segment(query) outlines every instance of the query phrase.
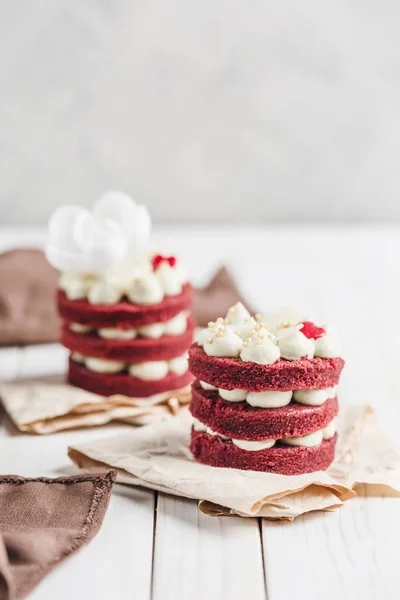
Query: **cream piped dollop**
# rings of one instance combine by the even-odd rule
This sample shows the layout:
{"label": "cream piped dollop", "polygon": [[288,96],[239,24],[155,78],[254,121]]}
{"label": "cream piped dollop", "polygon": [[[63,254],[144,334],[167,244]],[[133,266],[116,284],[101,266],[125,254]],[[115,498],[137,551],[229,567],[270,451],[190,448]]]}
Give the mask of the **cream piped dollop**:
{"label": "cream piped dollop", "polygon": [[336,397],[336,387],[331,388],[322,389],[316,390],[295,390],[293,393],[293,399],[297,402],[304,405],[314,406],[318,406],[323,404],[327,400]]}
{"label": "cream piped dollop", "polygon": [[280,358],[280,351],[273,336],[266,329],[261,327],[260,329],[256,331],[249,337],[245,341],[243,345],[243,349],[240,354],[240,358],[244,361],[254,362],[260,364],[273,364]]}
{"label": "cream piped dollop", "polygon": [[169,368],[167,361],[152,361],[150,362],[138,363],[130,365],[129,370],[130,375],[131,375],[145,381],[154,381],[162,379],[168,374]]}
{"label": "cream piped dollop", "polygon": [[206,354],[210,356],[221,357],[238,357],[242,351],[243,341],[232,329],[227,327],[220,329],[213,329],[209,330],[210,335],[203,347]]}
{"label": "cream piped dollop", "polygon": [[288,405],[291,401],[293,393],[292,391],[281,391],[269,390],[271,391],[253,392],[248,392],[246,399],[247,403],[254,407],[271,408],[279,408]]}
{"label": "cream piped dollop", "polygon": [[286,438],[282,438],[282,443],[293,446],[299,446],[312,447],[320,445],[323,439],[323,434],[322,430],[318,430],[309,434],[301,436],[297,436]]}
{"label": "cream piped dollop", "polygon": [[219,389],[211,384],[208,384],[208,383],[201,380],[199,380],[200,386],[205,390],[216,390]]}
{"label": "cream piped dollop", "polygon": [[84,361],[86,368],[92,371],[105,374],[113,374],[118,373],[124,370],[126,365],[125,362],[115,360],[98,358],[96,357],[85,357]]}
{"label": "cream piped dollop", "polygon": [[164,297],[164,292],[158,279],[154,274],[150,273],[141,277],[137,278],[127,292],[127,296],[133,303],[147,305],[152,304],[156,304],[162,301]]}
{"label": "cream piped dollop", "polygon": [[169,320],[165,322],[165,335],[181,335],[186,331],[187,327],[187,315],[185,312],[181,312],[174,317]]}
{"label": "cream piped dollop", "polygon": [[69,272],[65,272],[60,275],[59,282],[59,287],[64,291],[66,295],[69,300],[76,300],[86,298],[91,285],[93,283],[93,279],[78,273]]}
{"label": "cream piped dollop", "polygon": [[163,261],[160,265],[156,270],[155,274],[165,295],[170,296],[181,294],[183,282],[180,273],[175,266],[171,266],[167,261]]}
{"label": "cream piped dollop", "polygon": [[315,356],[322,358],[332,358],[339,357],[341,352],[341,345],[337,334],[335,330],[331,327],[323,326],[327,334],[315,340]]}
{"label": "cream piped dollop", "polygon": [[238,402],[246,400],[247,395],[248,393],[246,390],[240,389],[225,390],[220,388],[219,390],[219,394],[222,399],[232,402]]}
{"label": "cream piped dollop", "polygon": [[234,306],[230,307],[227,313],[225,318],[225,322],[232,325],[236,325],[246,323],[251,317],[248,311],[241,302],[237,302]]}
{"label": "cream piped dollop", "polygon": [[282,337],[278,339],[278,344],[280,351],[281,357],[287,360],[297,360],[303,358],[312,358],[314,355],[314,351],[315,345],[314,340],[308,338],[294,327]]}
{"label": "cream piped dollop", "polygon": [[188,368],[188,359],[186,353],[185,355],[177,357],[168,361],[169,371],[175,374],[176,375],[182,375],[187,372]]}
{"label": "cream piped dollop", "polygon": [[232,443],[239,448],[243,450],[250,451],[258,451],[267,449],[271,448],[276,444],[276,440],[272,439],[268,439],[259,441],[250,441],[246,440],[232,439]]}
{"label": "cream piped dollop", "polygon": [[121,290],[117,286],[113,284],[103,280],[104,281],[98,281],[91,286],[89,290],[87,295],[89,303],[94,304],[105,304],[109,305],[114,304],[120,301],[121,297]]}
{"label": "cream piped dollop", "polygon": [[136,338],[137,334],[136,329],[125,329],[113,327],[107,328],[100,328],[96,331],[100,337],[104,339],[115,340],[132,340]]}

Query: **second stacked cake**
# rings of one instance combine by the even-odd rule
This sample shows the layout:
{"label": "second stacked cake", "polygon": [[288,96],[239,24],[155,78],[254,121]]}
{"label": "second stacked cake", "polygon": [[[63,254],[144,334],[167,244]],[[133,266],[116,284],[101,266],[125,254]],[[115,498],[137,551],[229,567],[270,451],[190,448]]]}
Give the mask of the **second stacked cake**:
{"label": "second stacked cake", "polygon": [[192,288],[182,275],[174,257],[165,257],[158,255],[121,272],[111,272],[96,276],[66,272],[61,275],[58,297],[59,312],[63,320],[61,341],[71,352],[69,363],[68,380],[71,384],[101,395],[123,394],[132,397],[147,397],[158,393],[180,389],[191,381],[187,361],[187,350],[192,341],[194,322],[190,311],[192,303]]}
{"label": "second stacked cake", "polygon": [[336,440],[336,418],[338,407],[336,388],[344,362],[340,357],[336,334],[327,327],[319,327],[290,311],[281,311],[275,314],[253,318],[240,303],[230,309],[224,319],[220,318],[201,333],[198,344],[193,344],[189,352],[189,369],[197,379],[192,385],[192,399],[190,407],[194,420],[191,437],[191,450],[196,460],[214,466],[256,470],[291,475],[326,469],[334,459]]}

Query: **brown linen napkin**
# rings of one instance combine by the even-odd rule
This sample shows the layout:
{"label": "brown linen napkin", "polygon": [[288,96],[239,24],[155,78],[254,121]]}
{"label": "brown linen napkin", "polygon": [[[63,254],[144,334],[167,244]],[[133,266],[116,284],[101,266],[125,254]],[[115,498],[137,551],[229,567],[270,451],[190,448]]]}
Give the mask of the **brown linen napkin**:
{"label": "brown linen napkin", "polygon": [[[31,249],[11,250],[0,255],[0,345],[27,344],[53,342],[59,340],[60,322],[57,313],[55,297],[58,279],[58,273],[47,261],[42,251]],[[240,300],[245,304],[238,291],[235,282],[224,266],[222,267],[205,288],[195,290],[194,299],[194,314],[200,326],[206,325],[210,321],[227,312],[228,308]]]}
{"label": "brown linen napkin", "polygon": [[57,341],[59,334],[60,324],[55,305],[55,291],[58,279],[58,273],[47,261],[44,255],[40,250],[28,249],[19,249],[0,254],[0,345],[23,344],[28,344]]}
{"label": "brown linen napkin", "polygon": [[46,434],[79,427],[99,426],[114,421],[123,421],[135,425],[141,425],[159,422],[175,415],[190,401],[190,386],[171,392],[161,393],[148,398],[132,398],[121,395],[105,397],[77,388],[65,383],[60,376],[54,376],[0,384],[0,398],[8,415],[19,430],[27,433]]}
{"label": "brown linen napkin", "polygon": [[297,476],[287,476],[251,471],[210,467],[194,462],[188,448],[191,419],[188,411],[184,411],[177,417],[168,422],[142,428],[117,437],[97,440],[71,447],[69,451],[70,458],[79,466],[88,470],[109,467],[117,469],[119,481],[162,491],[172,494],[201,500],[199,509],[211,515],[223,515],[236,514],[248,517],[260,516],[272,519],[291,520],[304,513],[317,510],[333,510],[365,489],[369,495],[400,495],[400,459],[380,430],[373,410],[367,406],[342,407],[338,427],[339,438],[335,461],[328,470]]}
{"label": "brown linen napkin", "polygon": [[112,470],[107,473],[50,479],[44,478],[27,479],[13,475],[0,477],[0,600],[15,600],[26,597],[55,566],[82,546],[90,542],[100,529],[109,501],[112,487],[116,474]]}

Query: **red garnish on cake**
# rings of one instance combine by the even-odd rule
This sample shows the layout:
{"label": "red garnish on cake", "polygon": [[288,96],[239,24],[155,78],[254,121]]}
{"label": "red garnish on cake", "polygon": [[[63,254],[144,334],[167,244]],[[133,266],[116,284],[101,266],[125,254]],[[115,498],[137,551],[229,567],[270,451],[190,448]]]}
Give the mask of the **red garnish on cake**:
{"label": "red garnish on cake", "polygon": [[304,321],[300,330],[301,333],[306,337],[310,339],[317,339],[325,335],[326,335],[326,330],[324,328],[316,326],[315,324],[309,321]]}
{"label": "red garnish on cake", "polygon": [[154,272],[158,267],[159,267],[161,263],[165,261],[168,262],[171,267],[175,266],[177,261],[176,257],[172,256],[168,257],[165,257],[161,255],[156,255],[152,260],[152,264]]}

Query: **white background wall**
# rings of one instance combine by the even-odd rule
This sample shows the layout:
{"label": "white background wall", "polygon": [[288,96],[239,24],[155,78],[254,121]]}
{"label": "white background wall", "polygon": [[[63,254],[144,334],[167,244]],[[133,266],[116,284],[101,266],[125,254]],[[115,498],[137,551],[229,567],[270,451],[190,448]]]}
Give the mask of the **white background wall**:
{"label": "white background wall", "polygon": [[307,219],[400,219],[400,4],[393,0],[337,0],[333,1],[263,0],[0,0],[0,223],[43,223],[57,203],[90,203],[105,189],[118,187],[149,204],[156,221]]}

